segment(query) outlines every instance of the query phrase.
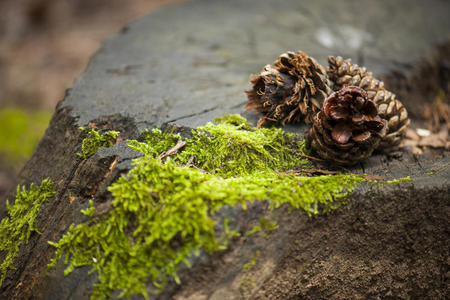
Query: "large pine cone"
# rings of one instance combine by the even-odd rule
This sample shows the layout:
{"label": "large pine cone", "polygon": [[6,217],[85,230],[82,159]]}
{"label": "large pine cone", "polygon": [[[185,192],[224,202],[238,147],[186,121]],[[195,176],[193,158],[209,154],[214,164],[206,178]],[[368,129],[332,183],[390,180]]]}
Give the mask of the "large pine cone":
{"label": "large pine cone", "polygon": [[369,99],[366,91],[358,87],[350,86],[335,92],[326,99],[320,112],[315,116],[313,126],[310,130],[311,142],[311,147],[316,151],[319,156],[328,161],[341,165],[352,165],[369,157],[376,148],[381,140],[386,135],[386,121],[380,118],[375,103]]}
{"label": "large pine cone", "polygon": [[325,98],[331,94],[330,82],[327,77],[325,69],[312,58],[308,56],[303,52],[299,51],[298,53],[290,52],[283,53],[272,65],[266,65],[260,74],[251,78],[251,82],[253,86],[252,90],[247,91],[248,101],[246,108],[248,110],[254,109],[265,115],[258,120],[258,127],[264,125],[267,121],[278,122],[282,124],[301,121],[304,117],[305,122],[312,123],[313,117],[317,111],[319,111]]}
{"label": "large pine cone", "polygon": [[378,108],[379,116],[383,119],[387,120],[387,133],[380,143],[379,148],[389,148],[399,145],[405,134],[410,121],[406,109],[400,101],[396,99],[396,95],[386,90],[383,82],[374,78],[372,73],[367,71],[365,67],[360,67],[356,64],[353,64],[349,58],[345,60],[341,57],[329,56],[328,61],[329,65],[327,72],[330,79],[334,84],[335,92],[345,86],[357,86],[366,90],[368,94],[368,98],[374,102]]}

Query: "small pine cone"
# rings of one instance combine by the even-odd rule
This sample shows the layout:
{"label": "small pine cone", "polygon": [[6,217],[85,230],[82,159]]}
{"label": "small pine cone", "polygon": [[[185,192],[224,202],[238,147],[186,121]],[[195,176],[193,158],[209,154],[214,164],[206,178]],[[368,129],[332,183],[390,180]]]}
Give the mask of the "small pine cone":
{"label": "small pine cone", "polygon": [[317,111],[319,111],[325,98],[332,93],[325,69],[314,59],[308,56],[303,52],[299,51],[298,53],[290,52],[283,53],[272,65],[266,65],[260,74],[251,78],[253,89],[247,92],[248,99],[247,110],[254,109],[265,115],[258,120],[258,127],[262,126],[268,121],[279,122],[283,125],[286,123],[299,122],[304,116],[305,122],[312,123],[313,117]]}
{"label": "small pine cone", "polygon": [[352,165],[369,157],[376,148],[386,133],[386,120],[381,119],[378,113],[375,103],[368,99],[368,95],[366,91],[358,87],[350,86],[335,92],[326,99],[320,112],[315,116],[313,126],[310,130],[311,146],[317,153],[321,157],[326,160],[341,165]]}
{"label": "small pine cone", "polygon": [[374,101],[378,109],[379,114],[381,118],[387,120],[387,134],[380,143],[379,148],[389,148],[399,145],[405,134],[410,121],[408,114],[406,109],[400,101],[396,99],[396,95],[386,90],[383,82],[374,78],[372,73],[367,71],[365,67],[360,67],[356,64],[353,64],[349,58],[345,60],[341,57],[329,56],[328,61],[329,65],[327,72],[330,79],[334,84],[335,92],[345,86],[357,86],[367,91],[369,99]]}

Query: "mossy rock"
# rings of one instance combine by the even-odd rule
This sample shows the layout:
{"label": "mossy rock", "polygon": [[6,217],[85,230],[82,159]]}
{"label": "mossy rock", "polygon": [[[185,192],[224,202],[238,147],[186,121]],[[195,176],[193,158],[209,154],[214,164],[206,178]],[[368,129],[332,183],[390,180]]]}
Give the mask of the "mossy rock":
{"label": "mossy rock", "polygon": [[[69,230],[70,226],[89,222],[91,200],[97,215],[104,216],[109,213],[115,191],[107,189],[132,168],[131,162],[139,156],[125,141],[138,138],[145,129],[161,128],[165,132],[179,133],[184,138],[192,138],[191,130],[224,115],[239,113],[254,124],[258,116],[244,112],[249,75],[257,72],[284,51],[301,49],[324,63],[328,55],[344,55],[373,70],[376,76],[384,78],[392,90],[398,93],[410,112],[420,111],[418,104],[430,101],[435,90],[442,87],[444,62],[448,57],[448,47],[435,48],[448,40],[448,3],[435,0],[420,5],[413,0],[340,2],[322,0],[305,3],[297,1],[213,1],[192,2],[162,9],[137,21],[106,42],[57,108],[49,127],[37,150],[20,174],[21,184],[38,183],[49,176],[55,184],[55,196],[42,205],[36,220],[40,235],[32,233],[27,244],[21,245],[13,268],[7,272],[0,294],[9,299],[88,299],[99,277],[87,267],[77,268],[68,276],[63,276],[66,266],[61,259],[52,270],[45,272],[56,251],[47,241],[57,241]],[[246,210],[224,207],[216,218],[233,217],[238,228],[255,233],[231,238],[227,250],[210,255],[205,252],[190,261],[192,267],[178,269],[179,284],[170,279],[159,294],[150,280],[146,286],[152,298],[167,299],[283,299],[306,298],[312,299],[385,298],[444,298],[449,292],[444,272],[449,255],[448,232],[449,157],[445,151],[434,151],[418,157],[404,152],[401,160],[380,154],[350,170],[351,173],[377,175],[392,179],[409,176],[415,181],[376,188],[362,184],[352,195],[347,205],[328,214],[310,218],[303,210],[291,210],[287,204],[274,211],[268,209],[269,201],[256,202]],[[80,157],[83,135],[79,126],[120,132],[115,146],[100,149],[96,154],[86,159]],[[295,125],[283,129],[302,135],[307,126]],[[4,202],[0,208],[1,216],[5,215]],[[420,77],[420,85],[410,82]],[[116,291],[112,297],[117,298],[121,291]]]}

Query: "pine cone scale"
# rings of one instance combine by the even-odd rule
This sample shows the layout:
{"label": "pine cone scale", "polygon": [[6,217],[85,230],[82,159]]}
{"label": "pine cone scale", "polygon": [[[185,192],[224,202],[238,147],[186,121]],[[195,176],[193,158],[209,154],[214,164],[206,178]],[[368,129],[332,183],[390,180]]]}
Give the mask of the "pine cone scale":
{"label": "pine cone scale", "polygon": [[364,131],[364,132],[356,134],[353,134],[353,140],[359,143],[368,142],[371,136],[371,135],[370,131]]}
{"label": "pine cone scale", "polygon": [[351,126],[345,123],[338,123],[333,129],[331,133],[332,138],[339,144],[345,144],[349,141],[352,136],[351,132],[352,130]]}

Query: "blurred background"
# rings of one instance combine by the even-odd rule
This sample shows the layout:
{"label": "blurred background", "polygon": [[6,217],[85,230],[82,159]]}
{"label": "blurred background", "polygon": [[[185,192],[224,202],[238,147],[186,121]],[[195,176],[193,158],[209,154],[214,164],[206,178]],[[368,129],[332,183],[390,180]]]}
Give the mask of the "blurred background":
{"label": "blurred background", "polygon": [[112,34],[120,31],[123,26],[159,7],[185,1],[186,0],[0,0],[0,200],[16,183],[16,176],[34,150],[43,135],[58,101],[63,99],[65,91],[84,70],[90,58],[101,45],[102,41]]}

